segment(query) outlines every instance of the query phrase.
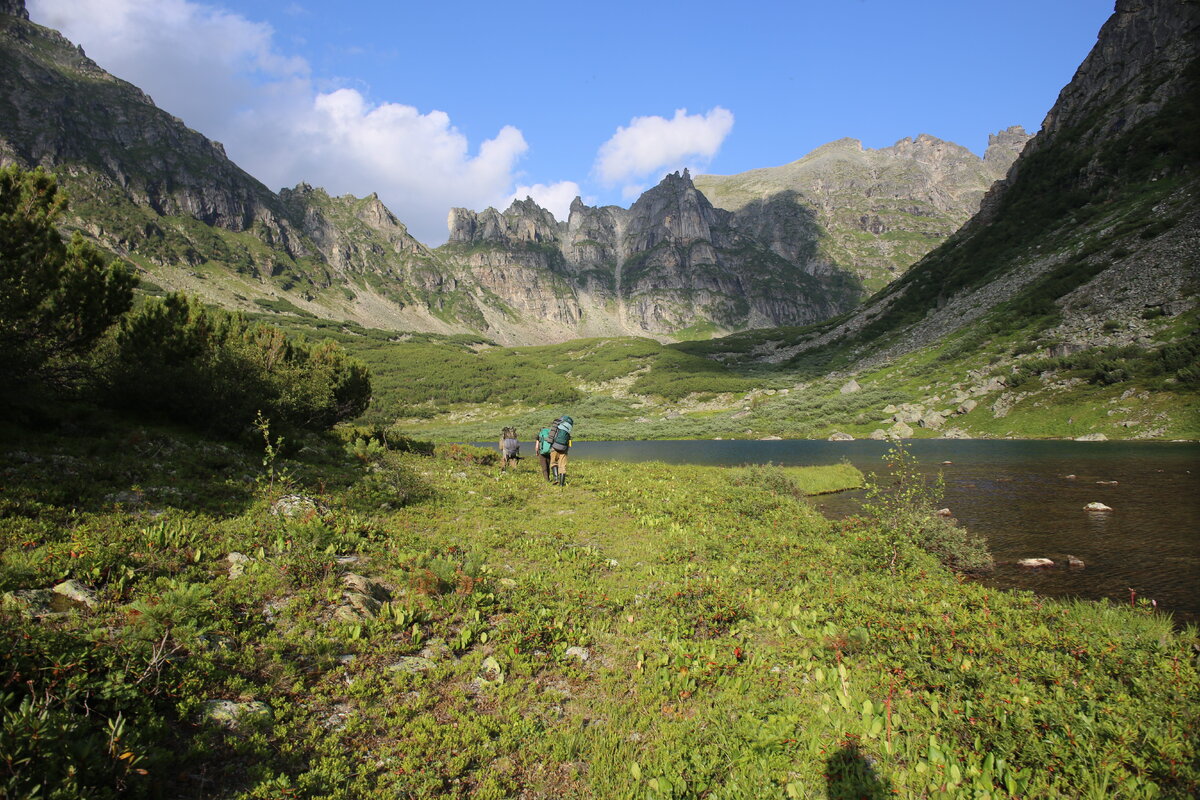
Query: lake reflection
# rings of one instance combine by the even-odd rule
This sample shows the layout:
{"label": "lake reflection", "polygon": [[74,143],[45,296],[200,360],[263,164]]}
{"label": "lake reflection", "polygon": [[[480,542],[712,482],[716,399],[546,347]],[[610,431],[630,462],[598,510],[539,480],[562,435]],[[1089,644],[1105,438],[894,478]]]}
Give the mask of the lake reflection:
{"label": "lake reflection", "polygon": [[[1200,622],[1200,444],[1180,443],[975,440],[913,440],[909,447],[926,472],[942,471],[945,481],[944,503],[962,524],[987,538],[989,549],[1001,564],[984,582],[997,587],[1030,589],[1048,595],[1129,601],[1130,589],[1174,613],[1178,621]],[[575,442],[571,458],[727,465],[769,462],[788,465],[829,464],[845,459],[865,472],[881,472],[884,441],[673,441]],[[812,499],[817,508],[834,517],[855,513],[862,499],[861,490]],[[1025,557],[1047,557],[1064,564],[1068,553],[1084,560],[1086,567],[1031,570],[1010,563]],[[1088,513],[1082,507],[1096,500],[1115,509],[1110,513]]]}

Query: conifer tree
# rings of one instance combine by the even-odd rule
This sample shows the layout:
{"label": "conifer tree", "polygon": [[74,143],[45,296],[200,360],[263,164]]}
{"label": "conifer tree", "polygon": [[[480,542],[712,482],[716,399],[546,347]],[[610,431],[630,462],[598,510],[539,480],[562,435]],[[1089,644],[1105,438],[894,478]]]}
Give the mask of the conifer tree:
{"label": "conifer tree", "polygon": [[0,375],[4,376],[0,392],[17,392],[34,377],[53,384],[65,383],[78,372],[79,357],[87,353],[101,335],[130,307],[136,278],[124,266],[112,261],[77,233],[66,243],[56,226],[67,205],[54,177],[40,168],[28,172],[13,165],[0,169]]}

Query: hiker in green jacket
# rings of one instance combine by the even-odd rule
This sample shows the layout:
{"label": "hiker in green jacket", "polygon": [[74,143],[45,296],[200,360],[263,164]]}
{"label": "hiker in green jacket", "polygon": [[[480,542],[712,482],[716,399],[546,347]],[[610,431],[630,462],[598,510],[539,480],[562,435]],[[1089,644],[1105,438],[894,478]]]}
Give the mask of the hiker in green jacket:
{"label": "hiker in green jacket", "polygon": [[569,416],[563,415],[550,426],[550,438],[551,442],[550,463],[552,482],[556,482],[560,486],[565,486],[565,479],[568,454],[572,440],[573,419]]}
{"label": "hiker in green jacket", "polygon": [[551,454],[552,450],[550,438],[550,427],[544,427],[537,434],[534,445],[534,450],[538,457],[541,471],[545,480],[550,481],[551,477],[550,466],[551,468]]}

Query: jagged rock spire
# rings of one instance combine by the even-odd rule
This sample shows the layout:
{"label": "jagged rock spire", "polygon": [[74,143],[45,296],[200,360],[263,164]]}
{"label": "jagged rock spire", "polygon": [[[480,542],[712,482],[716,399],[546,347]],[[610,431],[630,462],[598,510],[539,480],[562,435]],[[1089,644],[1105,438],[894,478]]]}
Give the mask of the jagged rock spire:
{"label": "jagged rock spire", "polygon": [[0,0],[0,15],[6,15],[15,16],[23,19],[28,20],[29,16],[24,0]]}

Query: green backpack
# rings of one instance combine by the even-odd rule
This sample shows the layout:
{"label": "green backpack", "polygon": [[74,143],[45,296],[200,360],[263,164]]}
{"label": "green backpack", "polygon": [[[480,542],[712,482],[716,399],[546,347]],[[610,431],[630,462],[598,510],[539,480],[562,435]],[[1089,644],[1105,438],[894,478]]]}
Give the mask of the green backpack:
{"label": "green backpack", "polygon": [[548,427],[543,429],[538,433],[537,450],[538,455],[548,455],[551,451],[551,431]]}

